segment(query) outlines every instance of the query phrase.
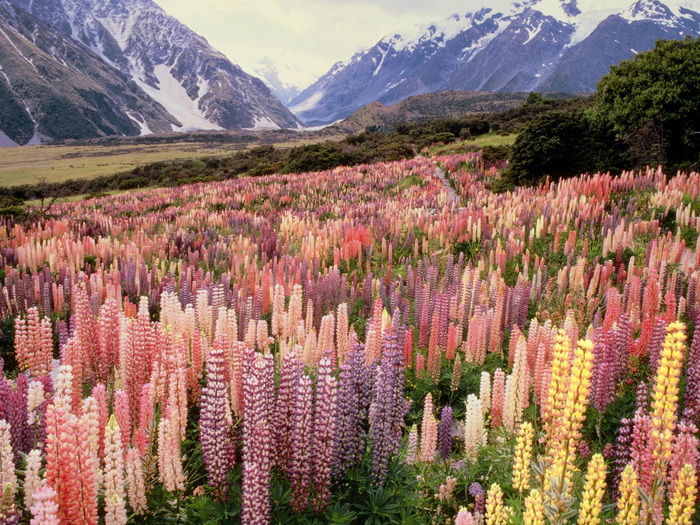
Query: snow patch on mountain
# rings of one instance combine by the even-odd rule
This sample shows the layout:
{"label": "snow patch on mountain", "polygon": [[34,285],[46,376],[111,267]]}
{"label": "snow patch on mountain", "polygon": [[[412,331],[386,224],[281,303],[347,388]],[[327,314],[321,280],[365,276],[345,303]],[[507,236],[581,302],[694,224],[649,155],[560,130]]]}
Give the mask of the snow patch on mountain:
{"label": "snow patch on mountain", "polygon": [[310,97],[304,100],[298,104],[289,108],[292,113],[297,114],[315,108],[322,99],[325,94],[325,91],[318,91]]}
{"label": "snow patch on mountain", "polygon": [[135,123],[136,123],[139,128],[141,136],[154,134],[147,124],[140,115],[134,113],[129,111],[130,112],[126,112],[127,116]]}
{"label": "snow patch on mountain", "polygon": [[209,121],[198,105],[199,98],[195,101],[189,97],[185,89],[173,75],[170,67],[165,64],[160,64],[154,67],[154,74],[158,81],[158,86],[154,87],[145,82],[138,74],[132,75],[137,83],[148,95],[159,103],[183,125],[179,127],[173,125],[173,131],[214,130],[222,130],[222,127]]}
{"label": "snow patch on mountain", "polygon": [[13,140],[2,131],[0,129],[0,148],[18,147],[19,145],[18,143]]}

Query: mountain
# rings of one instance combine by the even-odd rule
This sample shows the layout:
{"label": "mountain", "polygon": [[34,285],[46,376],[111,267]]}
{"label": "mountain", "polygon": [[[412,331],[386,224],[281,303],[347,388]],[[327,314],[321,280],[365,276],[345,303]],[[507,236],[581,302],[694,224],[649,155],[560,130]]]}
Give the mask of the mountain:
{"label": "mountain", "polygon": [[[368,128],[383,129],[391,128],[403,123],[425,121],[436,119],[452,119],[464,116],[506,111],[521,106],[530,94],[523,92],[511,92],[505,93],[462,91],[442,91],[412,96],[389,107],[377,102],[370,103],[343,120],[325,129],[345,134],[352,134],[364,131]],[[568,93],[545,93],[546,98],[570,99],[576,96]]]}
{"label": "mountain", "polygon": [[210,46],[207,41],[167,14],[151,0],[0,0],[0,124],[0,141],[6,144],[113,135],[132,135],[178,131],[253,128],[298,128],[302,125],[283,105],[260,79],[251,76]]}
{"label": "mountain", "polygon": [[301,93],[303,86],[308,86],[315,81],[318,77],[300,69],[298,66],[289,60],[278,60],[276,65],[269,59],[263,59],[249,68],[249,70],[263,81],[280,100],[285,105],[289,103]]}
{"label": "mountain", "polygon": [[36,144],[53,140],[73,139],[107,135],[137,135],[143,129],[159,132],[172,131],[171,124],[178,122],[128,78],[58,30],[30,15],[23,10],[7,2],[0,0],[0,146]]}
{"label": "mountain", "polygon": [[503,92],[539,91],[591,92],[610,66],[653,47],[658,38],[674,39],[700,34],[700,0],[637,0],[632,3],[627,0],[527,0],[511,4],[503,9],[488,7],[463,15],[454,15],[441,22],[417,27],[412,32],[386,36],[370,48],[356,54],[349,60],[337,63],[322,77],[306,89],[289,104],[290,109],[308,125],[321,125],[339,121],[372,101],[390,105],[415,95],[446,90],[465,90]]}

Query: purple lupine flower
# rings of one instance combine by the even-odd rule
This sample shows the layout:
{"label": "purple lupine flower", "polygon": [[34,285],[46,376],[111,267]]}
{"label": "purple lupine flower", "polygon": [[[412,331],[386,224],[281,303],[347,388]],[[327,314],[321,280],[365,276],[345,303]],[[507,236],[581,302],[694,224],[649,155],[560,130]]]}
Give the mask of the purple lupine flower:
{"label": "purple lupine flower", "polygon": [[15,379],[14,384],[10,383],[9,395],[5,405],[4,414],[5,418],[11,426],[11,440],[12,446],[15,456],[15,462],[19,461],[20,453],[28,453],[32,447],[32,433],[28,423],[27,395],[29,386],[27,376],[22,374]]}
{"label": "purple lupine flower", "polygon": [[335,463],[335,474],[338,478],[354,465],[360,462],[365,446],[366,433],[363,427],[363,423],[366,417],[370,399],[373,367],[367,365],[364,350],[359,343],[356,348],[347,354],[345,363],[341,366],[338,387],[338,432],[337,451]]}
{"label": "purple lupine flower", "polygon": [[469,487],[468,491],[470,495],[474,498],[474,511],[477,512],[483,516],[485,512],[485,498],[486,494],[481,484],[477,482],[473,482]]}
{"label": "purple lupine flower", "polygon": [[587,441],[583,440],[581,440],[578,445],[577,449],[579,457],[584,460],[590,457],[591,455],[591,451],[590,446]]}
{"label": "purple lupine flower", "polygon": [[619,498],[619,484],[622,472],[631,459],[631,446],[633,437],[632,434],[634,422],[632,419],[622,419],[617,432],[616,441],[614,447],[614,452],[612,473],[612,483],[611,485],[614,502]]}
{"label": "purple lupine flower", "polygon": [[700,321],[699,317],[696,322],[696,326],[688,354],[686,374],[685,400],[684,417],[697,423],[700,423],[700,326],[697,321]]}
{"label": "purple lupine flower", "polygon": [[438,433],[438,453],[444,460],[450,457],[452,449],[452,409],[449,405],[442,409]]}
{"label": "purple lupine flower", "polygon": [[408,406],[403,396],[404,392],[404,373],[402,365],[403,354],[399,349],[395,335],[390,331],[384,336],[382,358],[380,363],[376,368],[376,374],[369,416],[370,430],[372,445],[372,478],[377,484],[382,484],[386,478],[389,457],[400,449],[403,420]]}
{"label": "purple lupine flower", "polygon": [[303,373],[298,383],[293,406],[293,432],[291,436],[291,451],[290,476],[292,487],[292,501],[291,505],[293,510],[300,512],[306,509],[311,489],[311,443],[313,396],[312,380]]}
{"label": "purple lupine flower", "polygon": [[316,488],[316,496],[314,504],[315,510],[321,512],[325,510],[330,496],[330,485],[333,462],[336,455],[336,417],[337,395],[337,381],[332,375],[332,361],[330,352],[326,352],[319,363],[317,377],[313,427],[313,454],[312,463],[314,484]]}
{"label": "purple lupine flower", "polygon": [[612,346],[607,339],[606,335],[601,328],[595,330],[594,335],[594,351],[593,382],[592,396],[593,406],[602,414],[614,397],[614,379],[613,366],[611,362]]}
{"label": "purple lupine flower", "polygon": [[209,484],[213,487],[217,496],[225,500],[228,493],[227,476],[235,463],[234,429],[231,423],[230,406],[228,401],[223,346],[216,340],[211,349],[206,369],[206,385],[202,391],[200,421],[200,438],[202,454],[208,477]]}
{"label": "purple lupine flower", "polygon": [[629,314],[625,313],[620,316],[617,324],[617,328],[613,331],[614,363],[614,377],[616,381],[626,374],[631,345],[633,340],[631,322]]}
{"label": "purple lupine flower", "polygon": [[665,320],[661,318],[656,318],[654,324],[650,341],[648,347],[648,354],[650,370],[650,377],[656,377],[657,369],[662,347],[666,334],[666,328],[667,324]]}
{"label": "purple lupine flower", "polygon": [[635,401],[636,409],[635,413],[638,414],[644,415],[648,413],[648,402],[649,396],[647,384],[641,381],[637,386],[636,391],[636,397]]}
{"label": "purple lupine flower", "polygon": [[247,525],[264,525],[270,523],[271,504],[270,499],[271,461],[272,438],[270,426],[271,412],[274,400],[274,361],[272,355],[261,355],[247,350],[246,357],[248,368],[243,380],[243,473],[242,524]]}
{"label": "purple lupine flower", "polygon": [[297,391],[299,381],[303,373],[303,363],[290,353],[282,361],[278,390],[273,418],[274,446],[274,459],[277,466],[282,472],[289,474],[292,454],[292,449],[291,445],[294,427],[294,401]]}

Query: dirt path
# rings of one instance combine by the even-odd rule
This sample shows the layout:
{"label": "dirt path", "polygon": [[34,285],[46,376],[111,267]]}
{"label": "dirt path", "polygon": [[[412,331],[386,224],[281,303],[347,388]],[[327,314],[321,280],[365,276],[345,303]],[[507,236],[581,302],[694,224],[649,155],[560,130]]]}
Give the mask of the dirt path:
{"label": "dirt path", "polygon": [[459,197],[447,179],[444,171],[440,167],[436,165],[435,170],[436,175],[441,181],[449,197],[450,201],[455,203],[459,207],[461,204]]}

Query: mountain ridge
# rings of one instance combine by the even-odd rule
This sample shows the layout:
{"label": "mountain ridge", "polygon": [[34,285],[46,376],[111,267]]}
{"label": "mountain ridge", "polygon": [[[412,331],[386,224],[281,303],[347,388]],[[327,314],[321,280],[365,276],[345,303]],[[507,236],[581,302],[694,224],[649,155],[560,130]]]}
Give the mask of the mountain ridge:
{"label": "mountain ridge", "polygon": [[[7,107],[0,111],[0,140],[4,146],[110,135],[132,135],[197,130],[302,128],[300,121],[290,113],[261,80],[247,73],[209,45],[205,38],[193,32],[149,0],[0,0],[0,42],[3,52],[0,64],[5,74],[0,76],[0,102]],[[61,130],[54,122],[57,114],[71,114],[77,121],[73,129]],[[43,66],[37,69],[28,57],[35,57]],[[28,121],[32,121],[33,133],[27,138]]]}
{"label": "mountain ridge", "polygon": [[638,0],[613,4],[599,0],[531,0],[510,5],[509,9],[484,8],[462,15],[453,15],[438,23],[419,25],[412,32],[387,35],[371,47],[357,53],[347,61],[338,62],[322,77],[306,89],[290,103],[290,109],[308,125],[324,125],[343,119],[370,102],[393,104],[410,96],[445,90],[464,90],[504,92],[545,91],[592,92],[601,76],[607,72],[610,66],[652,47],[658,38],[679,38],[687,34],[700,35],[700,0]]}

